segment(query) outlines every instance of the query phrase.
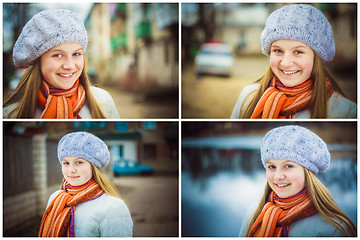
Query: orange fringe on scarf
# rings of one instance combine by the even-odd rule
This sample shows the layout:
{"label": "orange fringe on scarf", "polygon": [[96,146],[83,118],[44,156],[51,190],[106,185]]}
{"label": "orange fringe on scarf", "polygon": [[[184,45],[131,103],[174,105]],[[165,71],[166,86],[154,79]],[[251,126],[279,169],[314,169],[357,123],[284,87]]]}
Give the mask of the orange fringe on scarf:
{"label": "orange fringe on scarf", "polygon": [[92,179],[87,183],[80,186],[71,186],[66,180],[62,185],[61,190],[57,196],[53,200],[47,208],[44,214],[42,219],[39,233],[39,237],[75,237],[74,220],[74,215],[77,205],[92,200],[101,196],[104,192],[94,179]]}
{"label": "orange fringe on scarf", "polygon": [[38,92],[38,102],[40,106],[44,108],[40,118],[51,119],[73,119],[80,118],[79,113],[85,102],[86,95],[83,86],[79,82],[79,78],[73,86],[73,87],[67,90],[62,90],[56,89],[43,80],[40,88]]}
{"label": "orange fringe on scarf", "polygon": [[306,190],[302,190],[301,192],[291,197],[287,198],[280,198],[272,191],[269,195],[269,199],[263,208],[261,212],[252,226],[249,232],[248,237],[275,237],[288,236],[289,227],[292,223],[305,218],[313,215],[318,212],[312,202],[309,195]]}

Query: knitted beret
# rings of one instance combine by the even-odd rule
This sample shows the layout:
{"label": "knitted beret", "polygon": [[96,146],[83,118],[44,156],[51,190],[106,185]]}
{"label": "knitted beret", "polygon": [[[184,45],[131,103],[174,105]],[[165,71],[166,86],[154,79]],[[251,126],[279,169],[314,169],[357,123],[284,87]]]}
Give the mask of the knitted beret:
{"label": "knitted beret", "polygon": [[262,51],[265,55],[269,55],[270,53],[271,44],[275,41],[281,39],[288,39],[301,41],[313,49],[320,56],[323,61],[331,61],[335,54],[335,42],[334,42],[332,29],[330,24],[321,11],[310,5],[302,4],[294,4],[285,6],[273,12],[268,18],[266,22],[265,27],[261,35],[261,39]]}
{"label": "knitted beret", "polygon": [[65,135],[59,142],[57,152],[60,163],[61,165],[61,160],[65,157],[71,156],[75,157],[79,157],[84,159],[93,164],[98,168],[105,167],[109,164],[110,160],[110,153],[106,144],[99,138],[94,135],[87,132],[74,132]]}
{"label": "knitted beret", "polygon": [[261,145],[261,159],[264,166],[266,169],[266,162],[272,159],[283,159],[291,161],[304,167],[316,174],[320,171],[323,171],[327,169],[330,163],[330,155],[326,143],[321,138],[311,131],[303,127],[292,125],[275,128],[268,132],[263,139]]}
{"label": "knitted beret", "polygon": [[16,67],[20,67],[26,65],[32,65],[37,58],[52,48],[60,44],[65,43],[77,42],[81,44],[85,53],[87,46],[87,33],[83,23],[76,14],[68,10],[57,9],[55,10],[45,10],[33,16],[25,25],[13,48],[13,60]]}

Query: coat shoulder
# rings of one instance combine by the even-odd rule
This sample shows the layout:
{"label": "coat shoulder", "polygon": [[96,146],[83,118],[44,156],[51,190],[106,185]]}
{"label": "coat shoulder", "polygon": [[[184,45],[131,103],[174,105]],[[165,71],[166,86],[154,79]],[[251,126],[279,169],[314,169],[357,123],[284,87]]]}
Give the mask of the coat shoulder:
{"label": "coat shoulder", "polygon": [[256,91],[260,86],[261,85],[257,83],[253,83],[255,84],[248,85],[244,87],[240,94],[234,107],[230,118],[235,119],[242,117],[246,108],[249,104],[253,98]]}
{"label": "coat shoulder", "polygon": [[332,225],[319,213],[316,214],[310,217],[300,220],[290,225],[289,230],[289,237],[342,237],[343,235],[339,229]]}
{"label": "coat shoulder", "polygon": [[111,118],[112,119],[116,118],[120,118],[120,116],[114,101],[112,97],[106,90],[96,87],[90,87],[91,92],[95,99],[97,103],[107,118]]}

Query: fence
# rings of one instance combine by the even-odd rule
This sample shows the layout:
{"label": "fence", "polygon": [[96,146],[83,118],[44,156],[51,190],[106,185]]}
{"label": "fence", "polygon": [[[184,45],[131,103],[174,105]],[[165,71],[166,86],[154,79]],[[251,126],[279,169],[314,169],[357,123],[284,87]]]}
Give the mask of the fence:
{"label": "fence", "polygon": [[32,136],[28,136],[11,134],[4,134],[4,188],[3,223],[4,236],[11,235],[16,237],[16,232],[32,224],[32,219],[37,218],[42,215],[45,209],[48,197],[58,187],[62,177],[59,163],[57,160],[56,147],[58,142],[46,139],[46,134],[37,134]]}

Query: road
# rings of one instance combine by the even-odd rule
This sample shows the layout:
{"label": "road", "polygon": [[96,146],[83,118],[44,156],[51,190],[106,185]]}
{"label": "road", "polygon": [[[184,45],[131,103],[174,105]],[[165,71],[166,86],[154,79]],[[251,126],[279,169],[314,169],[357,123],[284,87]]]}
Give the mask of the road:
{"label": "road", "polygon": [[268,65],[268,58],[265,56],[252,56],[248,57],[236,58],[234,66],[232,70],[232,77],[227,78],[214,76],[204,76],[197,79],[193,72],[193,64],[188,64],[183,67],[182,78],[182,118],[229,118],[236,101],[243,87],[251,83],[260,77],[262,73],[264,73]]}
{"label": "road", "polygon": [[119,190],[122,197],[128,205],[134,224],[134,237],[178,237],[178,225],[179,221],[178,212],[178,176],[145,176],[143,177],[118,177],[113,180]]}
{"label": "road", "polygon": [[178,118],[178,103],[178,92],[170,92],[164,93],[150,97],[134,92],[129,92],[118,89],[114,87],[100,87],[109,92],[113,98],[116,105],[121,119],[138,119],[161,118]]}
{"label": "road", "polygon": [[[205,76],[197,79],[193,72],[193,63],[184,64],[182,72],[182,87],[181,91],[182,113],[182,118],[215,118],[228,119],[230,116],[237,99],[244,86],[248,85],[261,77],[269,65],[269,58],[264,55],[260,55],[256,56],[247,56],[237,57],[232,71],[232,77],[228,78],[213,76]],[[346,72],[344,73],[336,73],[335,76],[336,81],[349,99],[356,102],[357,101],[356,72],[353,74]]]}

